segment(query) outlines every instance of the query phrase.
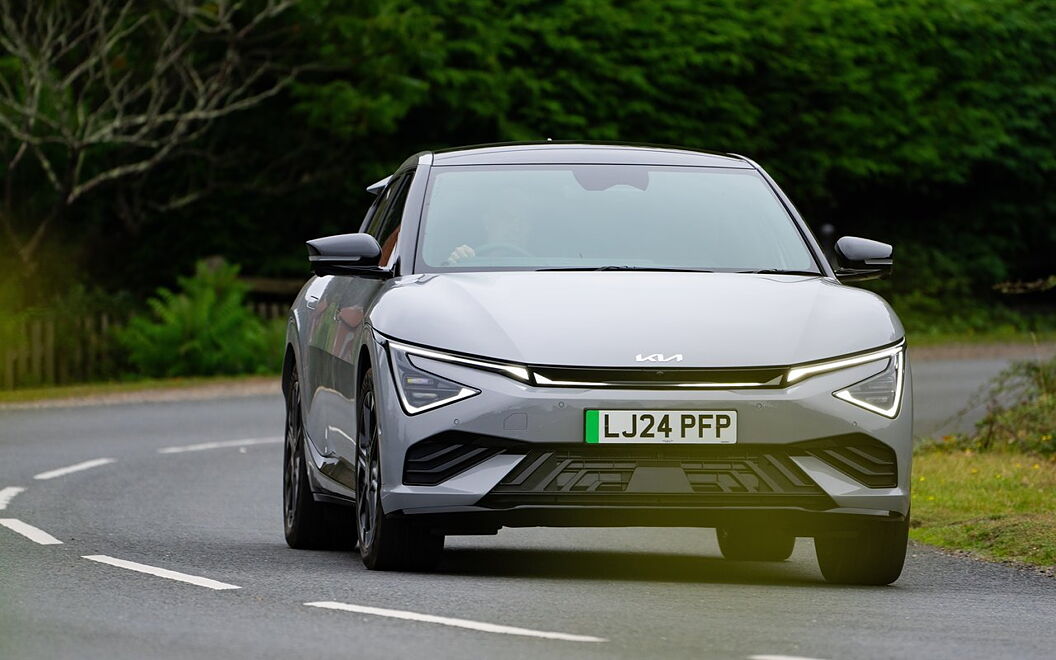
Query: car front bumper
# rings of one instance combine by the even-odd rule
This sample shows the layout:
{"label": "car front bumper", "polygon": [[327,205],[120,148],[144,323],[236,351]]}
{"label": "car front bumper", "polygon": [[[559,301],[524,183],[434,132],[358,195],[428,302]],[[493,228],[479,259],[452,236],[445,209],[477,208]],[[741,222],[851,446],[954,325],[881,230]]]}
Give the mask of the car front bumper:
{"label": "car front bumper", "polygon": [[[413,416],[406,415],[400,404],[384,349],[374,372],[382,433],[382,506],[389,515],[415,516],[445,530],[487,531],[503,526],[717,526],[760,523],[784,526],[806,536],[819,528],[846,527],[864,520],[902,520],[908,514],[912,444],[912,386],[907,359],[901,408],[893,420],[836,398],[832,393],[877,373],[879,366],[870,363],[808,378],[781,389],[684,390],[535,387],[498,374],[435,360],[415,359],[420,368],[480,390],[478,395]],[[738,438],[736,445],[595,445],[584,442],[584,411],[590,409],[737,410]]]}

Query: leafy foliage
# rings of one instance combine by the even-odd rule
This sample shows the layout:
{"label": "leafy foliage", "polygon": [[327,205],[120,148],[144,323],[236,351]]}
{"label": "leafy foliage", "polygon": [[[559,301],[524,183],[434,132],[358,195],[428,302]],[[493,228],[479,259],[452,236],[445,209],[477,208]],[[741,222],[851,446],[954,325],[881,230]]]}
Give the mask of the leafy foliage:
{"label": "leafy foliage", "polygon": [[[1056,4],[1046,0],[803,0],[784,3],[730,0],[302,0],[278,18],[282,46],[264,54],[276,63],[302,72],[293,88],[233,117],[220,118],[182,158],[165,164],[133,183],[98,190],[54,229],[54,249],[81,268],[49,272],[57,288],[84,277],[111,288],[134,286],[145,292],[170,281],[204,254],[227,254],[261,275],[303,275],[302,240],[356,228],[368,201],[362,189],[420,149],[519,139],[618,140],[676,144],[748,154],[772,172],[814,227],[831,222],[839,234],[863,235],[896,244],[897,265],[892,280],[872,287],[893,302],[913,329],[978,330],[996,323],[1029,330],[1033,322],[994,306],[996,282],[1050,277],[1056,245],[1056,130],[1056,74],[1051,55],[1056,35]],[[12,262],[0,242],[0,272]],[[149,58],[122,63],[149,71]],[[19,186],[27,199],[38,193],[29,184]]]}
{"label": "leafy foliage", "polygon": [[275,372],[280,366],[284,323],[267,324],[245,306],[246,286],[237,280],[238,267],[222,264],[214,268],[200,261],[193,277],[179,278],[181,291],[177,293],[161,287],[148,303],[152,315],[135,315],[117,337],[128,352],[130,361],[142,376],[161,377]]}
{"label": "leafy foliage", "polygon": [[1048,2],[1008,0],[856,0],[849,2],[806,0],[780,5],[732,0],[568,0],[564,2],[472,0],[375,1],[315,0],[302,6],[306,56],[320,60],[321,69],[297,84],[294,120],[304,126],[328,170],[320,179],[349,221],[316,220],[315,230],[350,226],[365,204],[362,187],[419,149],[521,139],[618,140],[676,144],[749,154],[773,172],[814,225],[832,222],[842,234],[863,234],[897,243],[900,267],[885,293],[919,291],[935,297],[968,297],[1022,271],[1048,275],[1043,246],[1056,247],[1056,193],[1046,183],[1056,166],[1056,76],[1045,55],[1056,34],[1056,7]]}

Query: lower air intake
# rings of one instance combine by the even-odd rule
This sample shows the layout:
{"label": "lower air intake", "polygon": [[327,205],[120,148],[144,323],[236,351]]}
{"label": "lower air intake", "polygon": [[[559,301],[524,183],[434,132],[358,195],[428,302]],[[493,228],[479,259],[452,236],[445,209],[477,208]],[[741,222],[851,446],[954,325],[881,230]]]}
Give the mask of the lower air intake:
{"label": "lower air intake", "polygon": [[678,451],[674,449],[606,448],[601,452],[594,446],[587,448],[534,450],[492,490],[492,494],[525,493],[671,493],[737,495],[816,495],[824,493],[783,451],[759,451],[747,456],[744,450],[734,453],[710,447],[702,451]]}
{"label": "lower air intake", "polygon": [[457,443],[441,440],[428,440],[414,444],[409,448],[405,458],[403,483],[409,485],[437,485],[501,452],[500,448]]}

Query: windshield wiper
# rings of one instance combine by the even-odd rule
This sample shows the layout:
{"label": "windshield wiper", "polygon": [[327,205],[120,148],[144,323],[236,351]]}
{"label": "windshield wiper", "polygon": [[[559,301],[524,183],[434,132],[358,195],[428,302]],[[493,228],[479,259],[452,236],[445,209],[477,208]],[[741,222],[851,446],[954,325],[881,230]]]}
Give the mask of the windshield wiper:
{"label": "windshield wiper", "polygon": [[536,269],[537,272],[574,271],[635,271],[658,272],[681,272],[710,273],[715,271],[701,269],[689,268],[665,267],[638,266],[620,265],[604,265],[606,266],[582,267],[564,267],[544,268]]}
{"label": "windshield wiper", "polygon": [[740,274],[774,274],[795,275],[818,276],[822,276],[822,273],[813,271],[801,270],[772,269],[745,270],[733,271]]}

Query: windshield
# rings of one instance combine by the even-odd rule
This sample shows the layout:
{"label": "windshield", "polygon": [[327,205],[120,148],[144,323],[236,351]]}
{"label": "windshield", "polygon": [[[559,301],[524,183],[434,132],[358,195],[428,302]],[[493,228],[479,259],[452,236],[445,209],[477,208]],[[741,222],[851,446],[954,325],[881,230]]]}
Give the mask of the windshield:
{"label": "windshield", "polygon": [[522,165],[503,167],[433,167],[424,212],[417,270],[431,272],[478,270],[599,269],[676,269],[725,271],[758,270],[818,272],[817,265],[793,221],[768,184],[753,170],[635,165]]}

